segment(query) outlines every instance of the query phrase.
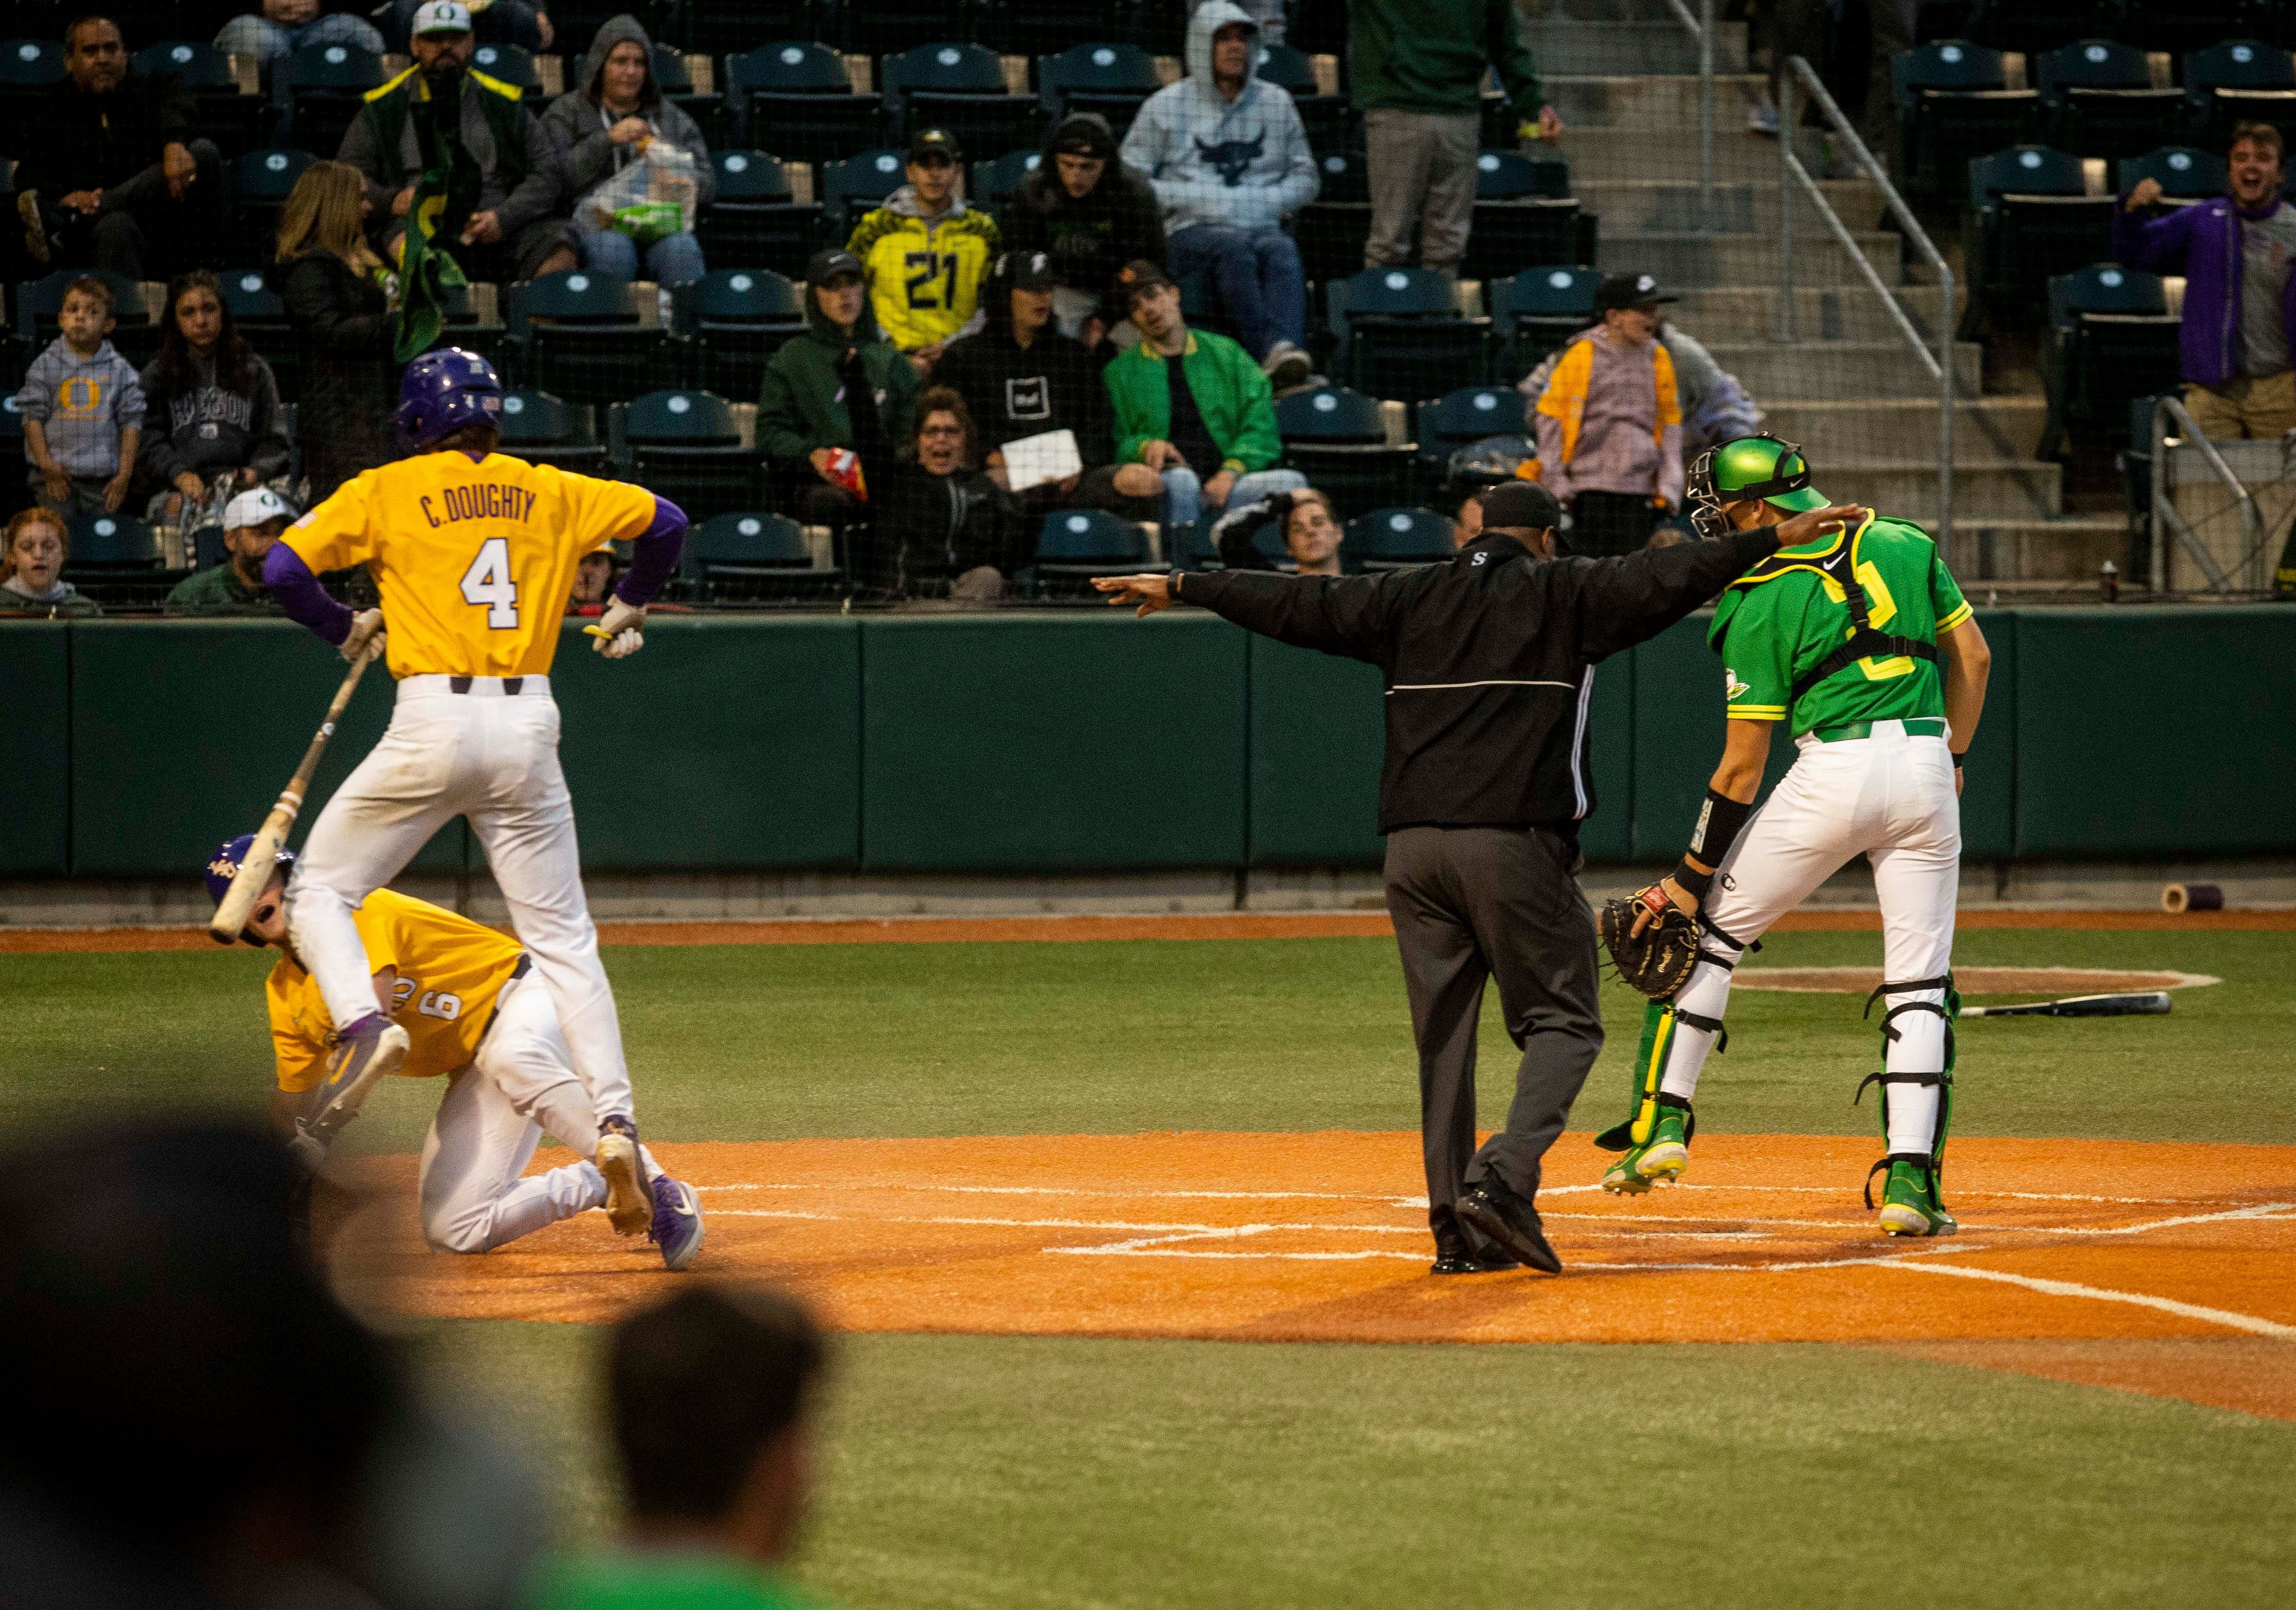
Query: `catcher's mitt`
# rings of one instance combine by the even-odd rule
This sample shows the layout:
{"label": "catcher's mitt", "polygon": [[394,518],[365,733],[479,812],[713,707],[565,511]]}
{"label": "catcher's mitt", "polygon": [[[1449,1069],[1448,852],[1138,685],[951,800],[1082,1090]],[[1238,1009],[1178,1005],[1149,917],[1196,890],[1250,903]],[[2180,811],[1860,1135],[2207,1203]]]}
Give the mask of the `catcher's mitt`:
{"label": "catcher's mitt", "polygon": [[[1620,979],[1653,1000],[1667,1001],[1686,982],[1698,959],[1698,933],[1693,919],[1672,903],[1659,887],[1651,885],[1628,898],[1606,901],[1599,918],[1599,934]],[[1635,919],[1646,910],[1655,915],[1637,936],[1633,932]]]}

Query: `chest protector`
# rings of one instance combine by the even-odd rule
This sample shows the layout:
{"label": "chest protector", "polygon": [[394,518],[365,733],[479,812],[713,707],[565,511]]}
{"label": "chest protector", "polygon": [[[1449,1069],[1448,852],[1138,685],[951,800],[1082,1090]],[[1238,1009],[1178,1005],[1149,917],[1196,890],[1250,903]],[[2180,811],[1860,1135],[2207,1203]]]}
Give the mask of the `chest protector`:
{"label": "chest protector", "polygon": [[1940,658],[1932,641],[1882,632],[1871,624],[1867,595],[1855,574],[1857,543],[1846,539],[1824,557],[1775,555],[1760,563],[1735,586],[1759,582],[1793,569],[1816,569],[1841,589],[1851,618],[1852,633],[1846,642],[1795,680],[1789,698],[1795,702],[1821,682],[1864,659],[1906,657],[1937,663]]}

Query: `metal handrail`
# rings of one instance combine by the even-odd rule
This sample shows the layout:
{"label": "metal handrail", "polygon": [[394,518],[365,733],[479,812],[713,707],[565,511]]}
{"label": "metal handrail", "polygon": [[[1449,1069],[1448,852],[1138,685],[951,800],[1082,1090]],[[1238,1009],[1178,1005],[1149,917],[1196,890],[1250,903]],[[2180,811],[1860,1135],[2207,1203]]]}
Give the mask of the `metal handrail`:
{"label": "metal handrail", "polygon": [[2209,580],[2211,591],[2232,592],[2232,579],[2215,561],[2189,524],[2177,512],[2169,498],[2164,418],[2178,425],[2185,443],[2197,449],[2203,462],[2233,494],[2241,512],[2244,553],[2239,566],[2243,568],[2255,562],[2267,543],[2263,516],[2251,494],[2177,396],[2165,395],[2157,399],[2152,415],[2152,507],[2154,527],[2151,555],[2151,586],[2155,599],[2167,592],[2167,554],[2158,533],[2164,520]]}
{"label": "metal handrail", "polygon": [[1675,18],[1698,43],[1700,54],[1700,157],[1701,214],[1704,231],[1710,233],[1719,233],[1719,211],[1716,191],[1716,97],[1714,76],[1714,0],[1700,0],[1698,14],[1693,15],[1683,0],[1665,0]]}
{"label": "metal handrail", "polygon": [[[1793,272],[1793,180],[1804,188],[1939,386],[1939,545],[1949,566],[1955,561],[1953,443],[1956,383],[1954,346],[1955,275],[1948,263],[1805,58],[1791,57],[1779,81],[1780,297],[1776,334],[1783,343],[1796,340]],[[1835,135],[1879,188],[1901,233],[1936,274],[1944,300],[1934,357],[1892,289],[1884,281],[1795,152],[1792,140],[1799,119],[1796,89],[1805,90],[1824,114]]]}

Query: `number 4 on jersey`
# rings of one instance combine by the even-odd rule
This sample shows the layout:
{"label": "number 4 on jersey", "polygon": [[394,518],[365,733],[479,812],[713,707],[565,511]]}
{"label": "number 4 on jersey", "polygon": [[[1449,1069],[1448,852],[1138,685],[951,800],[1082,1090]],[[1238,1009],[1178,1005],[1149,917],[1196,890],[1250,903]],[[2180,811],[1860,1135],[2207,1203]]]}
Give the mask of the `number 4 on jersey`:
{"label": "number 4 on jersey", "polygon": [[487,608],[486,623],[489,629],[514,629],[518,625],[517,585],[512,575],[506,538],[496,535],[484,541],[460,581],[461,593],[469,605]]}

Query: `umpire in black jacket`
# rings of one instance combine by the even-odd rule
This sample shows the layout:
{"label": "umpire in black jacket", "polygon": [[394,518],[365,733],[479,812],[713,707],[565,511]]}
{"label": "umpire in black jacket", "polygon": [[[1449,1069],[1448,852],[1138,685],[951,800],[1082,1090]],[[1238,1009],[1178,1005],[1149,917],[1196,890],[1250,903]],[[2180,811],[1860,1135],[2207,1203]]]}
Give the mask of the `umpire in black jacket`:
{"label": "umpire in black jacket", "polygon": [[[1379,804],[1389,905],[1398,941],[1419,1052],[1425,1168],[1439,1274],[1530,1266],[1560,1272],[1534,1205],[1543,1155],[1555,1140],[1602,1045],[1595,923],[1577,881],[1578,825],[1595,804],[1587,761],[1587,715],[1596,663],[1672,625],[1762,558],[1857,516],[1853,507],[1819,509],[1778,527],[1601,560],[1555,558],[1556,500],[1535,483],[1510,482],[1486,495],[1483,533],[1447,562],[1362,576],[1310,578],[1244,570],[1099,578],[1095,584],[1144,615],[1177,601],[1201,606],[1281,642],[1374,663],[1384,674],[1386,742]],[[1505,1127],[1476,1151],[1473,1076],[1478,1016],[1487,979],[1496,975],[1510,1035],[1522,1053]]]}

